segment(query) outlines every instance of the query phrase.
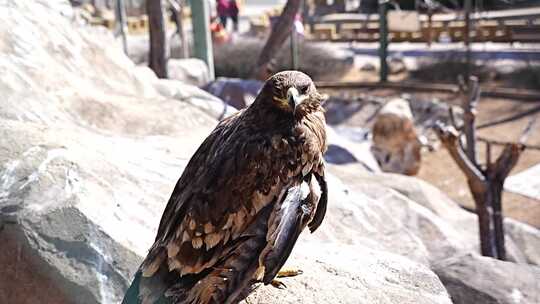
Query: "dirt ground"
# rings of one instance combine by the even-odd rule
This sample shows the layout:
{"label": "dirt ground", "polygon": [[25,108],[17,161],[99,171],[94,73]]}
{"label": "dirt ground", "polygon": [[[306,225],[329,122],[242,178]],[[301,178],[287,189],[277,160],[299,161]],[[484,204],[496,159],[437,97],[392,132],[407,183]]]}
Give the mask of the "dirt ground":
{"label": "dirt ground", "polygon": [[[467,209],[474,209],[474,203],[470,193],[464,176],[445,149],[441,146],[432,152],[425,151],[422,156],[422,167],[417,177],[426,180],[446,193],[453,199]],[[526,102],[508,99],[481,98],[478,107],[477,126],[482,124],[521,113],[533,108],[540,106],[540,102]],[[527,197],[505,191],[503,195],[503,213],[507,216],[540,228],[540,201]],[[528,124],[532,116],[528,116],[517,120],[481,129],[476,132],[479,136],[500,141],[517,141]],[[518,173],[540,162],[540,150],[527,149],[523,152],[517,164],[509,175]],[[456,95],[440,93],[422,93],[406,92],[415,97],[412,99],[427,100],[434,98],[453,104],[459,105],[460,101]],[[364,73],[352,70],[343,80],[352,81],[377,81],[377,76],[373,73]],[[540,118],[539,116],[525,144],[540,146]],[[399,96],[402,92],[392,90],[378,89],[376,90],[362,90],[361,93],[377,96]],[[485,144],[478,142],[477,149],[480,163],[485,163]],[[492,160],[496,159],[503,147],[497,146],[492,146]],[[400,81],[406,77],[400,75],[392,75],[391,81]],[[483,90],[487,90],[491,87],[497,85],[496,83],[482,84]]]}

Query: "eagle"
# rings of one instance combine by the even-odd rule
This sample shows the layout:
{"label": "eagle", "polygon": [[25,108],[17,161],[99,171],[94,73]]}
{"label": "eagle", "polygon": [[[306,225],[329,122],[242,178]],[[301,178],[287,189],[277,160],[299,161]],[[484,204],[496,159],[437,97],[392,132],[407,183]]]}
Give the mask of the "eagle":
{"label": "eagle", "polygon": [[327,188],[323,155],[327,149],[325,116],[321,104],[323,100],[310,77],[299,71],[282,71],[267,79],[255,100],[250,106],[221,121],[195,152],[177,183],[163,213],[154,243],[149,250],[124,298],[123,303],[176,303],[189,304],[238,303],[252,291],[256,283],[271,284],[289,256],[301,232],[307,225],[312,233],[321,225],[327,209]]}

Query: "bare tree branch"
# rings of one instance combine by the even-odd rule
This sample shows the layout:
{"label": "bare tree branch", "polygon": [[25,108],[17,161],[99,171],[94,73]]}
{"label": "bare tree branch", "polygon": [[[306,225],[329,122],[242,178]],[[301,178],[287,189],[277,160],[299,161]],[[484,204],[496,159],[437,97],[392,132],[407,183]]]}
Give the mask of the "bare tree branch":
{"label": "bare tree branch", "polygon": [[519,143],[524,145],[528,138],[528,137],[533,129],[533,127],[537,121],[538,115],[535,115],[529,122],[525,129],[523,131],[520,137],[519,142]]}
{"label": "bare tree branch", "polygon": [[300,8],[302,0],[288,0],[277,22],[273,28],[269,37],[258,58],[254,73],[255,77],[260,80],[265,80],[269,75],[268,70],[268,66],[272,58],[279,50],[291,32],[294,19]]}
{"label": "bare tree branch", "polygon": [[523,145],[514,143],[507,145],[499,156],[494,165],[493,176],[494,179],[500,180],[504,181],[504,180],[508,175],[513,168],[517,163],[522,152],[525,149]]}
{"label": "bare tree branch", "polygon": [[462,127],[463,126],[457,126],[457,119],[456,121],[454,109],[452,106],[449,106],[449,118],[452,125],[456,130],[461,131]]}
{"label": "bare tree branch", "polygon": [[471,75],[470,79],[468,89],[467,87],[468,92],[464,96],[463,102],[464,118],[464,122],[463,129],[465,134],[466,140],[466,152],[469,159],[474,166],[478,168],[475,145],[476,141],[475,126],[476,112],[476,108],[480,94],[480,88],[478,84],[478,78]]}
{"label": "bare tree branch", "polygon": [[486,181],[482,173],[467,157],[463,150],[459,146],[459,136],[457,130],[452,127],[447,127],[439,125],[436,125],[435,130],[438,136],[442,143],[448,151],[458,166],[464,173],[469,180],[477,180],[482,182]]}

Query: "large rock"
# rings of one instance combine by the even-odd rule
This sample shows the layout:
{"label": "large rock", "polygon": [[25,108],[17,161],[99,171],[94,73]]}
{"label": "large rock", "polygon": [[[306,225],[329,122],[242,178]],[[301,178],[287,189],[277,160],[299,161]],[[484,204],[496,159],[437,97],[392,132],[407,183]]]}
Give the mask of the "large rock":
{"label": "large rock", "polygon": [[[458,252],[479,252],[478,235],[478,225],[476,215],[465,210],[438,189],[422,180],[401,175],[384,173],[370,174],[356,167],[349,165],[347,166],[330,166],[330,171],[342,180],[346,181],[348,187],[357,193],[362,193],[370,198],[378,200],[388,208],[388,212],[394,215],[403,213],[390,208],[405,208],[400,204],[387,204],[393,200],[400,200],[413,203],[413,206],[421,206],[427,219],[418,221],[415,216],[411,216],[411,208],[407,207],[406,217],[398,221],[406,223],[410,229],[414,228],[413,234],[420,237],[425,247],[429,248],[431,262],[447,258]],[[505,219],[506,244],[509,258],[517,263],[526,263],[538,265],[540,234],[537,228],[509,219]]]}
{"label": "large rock", "polygon": [[540,230],[534,227],[517,221],[510,218],[505,218],[504,223],[505,232],[512,240],[515,245],[519,247],[527,263],[535,265],[540,265]]}
{"label": "large rock", "polygon": [[111,36],[102,30],[75,28],[63,15],[66,7],[59,1],[10,1],[0,9],[0,71],[0,126],[0,239],[3,244],[0,262],[11,267],[0,267],[0,303],[118,303],[154,236],[161,212],[178,176],[204,136],[208,134],[225,108],[220,100],[221,109],[212,111],[217,103],[205,92],[178,82],[167,82],[167,88],[174,87],[184,94],[170,96],[160,93],[165,85],[146,69],[137,68],[122,53]]}
{"label": "large rock", "polygon": [[242,109],[249,105],[253,102],[259,91],[262,87],[263,83],[257,80],[249,80],[234,78],[226,78],[220,77],[206,86],[205,90],[225,101],[229,105],[237,109]]}
{"label": "large rock", "polygon": [[172,79],[181,81],[185,83],[200,87],[206,86],[210,80],[210,76],[209,72],[208,67],[205,62],[199,59],[194,58],[182,59],[174,59],[170,58],[167,63],[169,78]]}
{"label": "large rock", "polygon": [[[345,186],[338,178],[329,175],[330,200],[329,211],[325,220],[326,228],[316,235],[321,240],[337,241],[350,244],[359,244],[405,256],[417,262],[429,265],[433,262],[460,252],[474,250],[473,244],[468,244],[469,239],[460,233],[445,221],[435,215],[432,211],[390,188],[362,181],[362,176],[373,174],[359,171],[348,171],[349,166],[330,166],[329,171],[336,174],[343,180],[347,181]],[[349,173],[356,175],[355,182],[351,182],[352,177]]]}
{"label": "large rock", "polygon": [[288,287],[284,289],[278,289],[271,287],[260,287],[249,297],[245,303],[280,303],[284,304],[309,303],[348,303],[352,304],[363,303],[396,304],[420,304],[451,303],[444,287],[436,276],[425,266],[411,261],[399,256],[359,246],[336,246],[335,244],[303,243],[296,248],[292,256],[284,267],[303,270],[303,274],[296,277],[279,279]]}
{"label": "large rock", "polygon": [[451,296],[453,303],[458,304],[474,304],[478,303],[493,304],[534,304],[540,302],[539,281],[540,283],[540,268],[506,262],[471,254],[463,256],[457,256],[437,263],[434,267],[437,274],[442,280]]}

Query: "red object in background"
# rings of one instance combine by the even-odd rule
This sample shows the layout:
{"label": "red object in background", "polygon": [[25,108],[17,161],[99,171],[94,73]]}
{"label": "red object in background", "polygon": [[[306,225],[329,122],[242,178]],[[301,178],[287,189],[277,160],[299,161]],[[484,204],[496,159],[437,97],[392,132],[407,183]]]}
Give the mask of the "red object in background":
{"label": "red object in background", "polygon": [[221,44],[229,41],[229,36],[227,32],[224,27],[219,20],[219,19],[215,17],[211,19],[210,28],[213,42],[217,44]]}

